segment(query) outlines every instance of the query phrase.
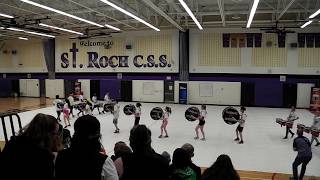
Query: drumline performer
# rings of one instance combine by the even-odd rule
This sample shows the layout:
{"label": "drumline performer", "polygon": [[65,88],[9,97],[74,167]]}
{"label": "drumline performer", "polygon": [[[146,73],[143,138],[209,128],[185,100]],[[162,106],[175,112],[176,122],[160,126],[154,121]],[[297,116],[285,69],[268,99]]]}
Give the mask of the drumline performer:
{"label": "drumline performer", "polygon": [[118,125],[118,120],[120,111],[120,107],[116,99],[112,112],[112,113],[114,117],[113,118],[113,123],[116,129],[114,132],[115,133],[119,133],[120,128],[119,130]]}
{"label": "drumline performer", "polygon": [[287,120],[286,124],[292,124],[292,126],[290,127],[286,126],[286,134],[284,138],[282,139],[287,139],[288,137],[288,135],[289,131],[291,135],[291,139],[294,135],[294,134],[291,130],[292,127],[295,120],[297,120],[300,118],[296,115],[295,110],[296,110],[294,106],[292,106],[291,109],[291,111],[288,117],[287,116]]}
{"label": "drumline performer", "polygon": [[70,108],[69,116],[71,113],[72,117],[74,117],[73,110],[75,103],[74,102],[73,93],[70,93],[67,99],[68,99],[69,103],[68,106],[69,104],[69,110]]}
{"label": "drumline performer", "polygon": [[204,129],[203,130],[205,123],[205,119],[207,115],[206,106],[207,105],[201,105],[201,110],[200,115],[198,119],[199,119],[199,123],[196,127],[195,129],[196,133],[196,137],[193,139],[199,139],[199,133],[198,131],[200,128],[203,138],[200,139],[204,141],[205,140],[205,136]]}
{"label": "drumline performer", "polygon": [[[314,129],[319,130],[320,128],[320,111],[316,112],[314,119],[313,124],[311,127],[311,129]],[[314,146],[319,146],[320,144],[319,140],[318,139],[315,135],[312,135],[311,140],[311,145],[315,139],[316,142],[318,143]]]}
{"label": "drumline performer", "polygon": [[94,93],[91,99],[93,104],[92,108],[92,112],[96,107],[98,110],[99,114],[101,114],[99,107],[99,104],[96,93]]}
{"label": "drumline performer", "polygon": [[56,98],[53,102],[53,106],[54,104],[57,114],[57,120],[60,122],[61,121],[60,116],[63,109],[63,105],[62,107],[60,106],[64,103],[63,102],[60,98],[59,100],[59,95],[56,95]]}
{"label": "drumline performer", "polygon": [[[245,122],[247,118],[247,115],[245,114],[246,108],[242,106],[240,109],[241,115],[240,113],[240,118],[241,119],[237,120],[239,124],[236,129],[236,135],[237,137],[233,140],[238,141],[239,141],[238,144],[242,144],[244,143],[243,140],[243,135],[242,133],[244,128]],[[240,135],[240,140],[239,137],[239,133]]]}
{"label": "drumline performer", "polygon": [[142,107],[141,103],[136,103],[136,109],[134,113],[135,117],[135,119],[134,126],[140,125],[139,124],[139,123],[141,115],[141,105]]}
{"label": "drumline performer", "polygon": [[168,120],[171,113],[171,108],[169,107],[165,107],[165,111],[162,118],[162,124],[160,128],[161,130],[161,136],[160,134],[159,138],[162,138],[163,136],[163,132],[164,130],[166,135],[164,137],[167,138],[169,137],[167,131],[166,126],[167,128],[168,122]]}

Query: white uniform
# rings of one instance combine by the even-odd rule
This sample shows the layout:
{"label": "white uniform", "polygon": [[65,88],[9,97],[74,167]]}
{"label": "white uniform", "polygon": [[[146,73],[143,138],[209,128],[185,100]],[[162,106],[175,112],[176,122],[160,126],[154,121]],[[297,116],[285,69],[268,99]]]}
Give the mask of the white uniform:
{"label": "white uniform", "polygon": [[241,113],[243,114],[240,114],[240,118],[238,122],[239,122],[239,126],[242,127],[246,126],[245,125],[245,123],[247,116],[245,113]]}
{"label": "white uniform", "polygon": [[74,98],[71,96],[69,96],[68,99],[70,103],[70,106],[74,106]]}
{"label": "white uniform", "polygon": [[107,93],[104,97],[104,100],[107,104],[111,102],[111,100],[108,94]]}
{"label": "white uniform", "polygon": [[293,123],[293,121],[298,119],[299,118],[294,111],[291,111],[287,119],[288,121],[292,121]]}
{"label": "white uniform", "polygon": [[93,104],[96,105],[98,104],[97,96],[93,96],[92,99]]}
{"label": "white uniform", "polygon": [[201,110],[200,115],[203,120],[205,120],[207,116],[207,111],[205,110]]}
{"label": "white uniform", "polygon": [[78,97],[79,101],[83,102],[84,98],[83,95],[80,94]]}
{"label": "white uniform", "polygon": [[113,113],[114,119],[118,119],[119,117],[120,110],[120,106],[117,104],[115,105],[114,106],[114,112]]}
{"label": "white uniform", "polygon": [[135,116],[136,117],[140,117],[141,115],[141,108],[140,107],[136,107]]}
{"label": "white uniform", "polygon": [[164,112],[163,119],[164,120],[168,120],[169,118],[169,112]]}
{"label": "white uniform", "polygon": [[86,103],[85,110],[85,114],[92,115],[92,112],[90,106],[87,104]]}

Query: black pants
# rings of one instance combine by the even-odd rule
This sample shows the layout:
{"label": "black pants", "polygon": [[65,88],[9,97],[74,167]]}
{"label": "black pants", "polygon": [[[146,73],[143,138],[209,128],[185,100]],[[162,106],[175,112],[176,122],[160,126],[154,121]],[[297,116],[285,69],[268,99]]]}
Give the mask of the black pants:
{"label": "black pants", "polygon": [[73,117],[73,106],[70,105],[70,107],[69,105],[70,109],[69,116],[71,114]]}
{"label": "black pants", "polygon": [[139,125],[140,117],[135,117],[135,119],[134,126]]}
{"label": "black pants", "polygon": [[57,120],[60,120],[61,111],[57,111]]}
{"label": "black pants", "polygon": [[[302,180],[304,176],[307,164],[308,164],[312,157],[311,156],[309,157],[298,157],[298,155],[295,159],[295,160],[292,165],[293,170],[294,180]],[[301,170],[299,178],[298,177],[298,169],[297,169],[300,164],[302,164]]]}
{"label": "black pants", "polygon": [[289,131],[291,135],[295,134],[291,131],[291,129],[287,127],[286,128],[286,135],[285,138],[286,136],[287,138]]}

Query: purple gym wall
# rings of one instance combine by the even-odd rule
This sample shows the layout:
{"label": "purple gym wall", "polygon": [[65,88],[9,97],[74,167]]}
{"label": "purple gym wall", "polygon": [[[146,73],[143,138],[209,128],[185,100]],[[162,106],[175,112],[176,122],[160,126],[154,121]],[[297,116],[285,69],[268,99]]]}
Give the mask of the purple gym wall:
{"label": "purple gym wall", "polygon": [[0,88],[0,97],[6,97],[10,96],[12,90],[11,87],[12,89],[12,84],[11,80],[7,80],[4,79],[0,80],[0,85],[1,83]]}
{"label": "purple gym wall", "polygon": [[100,99],[103,99],[107,91],[108,92],[110,93],[110,98],[113,99],[120,99],[121,97],[120,91],[121,89],[121,81],[119,80],[100,80]]}

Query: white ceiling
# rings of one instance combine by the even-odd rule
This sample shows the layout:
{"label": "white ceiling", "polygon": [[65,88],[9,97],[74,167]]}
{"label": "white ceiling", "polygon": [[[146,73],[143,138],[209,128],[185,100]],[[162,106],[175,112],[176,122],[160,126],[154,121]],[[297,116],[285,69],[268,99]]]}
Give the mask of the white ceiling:
{"label": "white ceiling", "polygon": [[[46,32],[46,28],[38,26],[39,21],[47,24],[83,32],[95,33],[114,32],[109,29],[96,27],[86,23],[24,3],[19,0],[0,0],[0,13],[11,15],[16,19],[10,20],[0,17],[0,26],[10,27],[19,27],[28,29],[39,32]],[[198,28],[180,4],[178,0],[112,0],[115,4],[125,9],[143,19],[162,30],[165,29],[194,29]],[[219,28],[224,27],[229,28],[233,27],[240,28],[245,27],[247,22],[253,0],[186,0],[185,1],[195,15],[204,29],[209,28]],[[120,12],[98,0],[31,0],[33,1],[80,17],[103,25],[106,23],[119,28],[123,31],[142,30],[153,30],[145,25]],[[278,21],[280,26],[300,27],[308,18],[313,13],[320,8],[320,0],[260,0],[260,2],[252,23],[251,27],[272,26]],[[8,38],[17,36],[20,33],[4,30],[0,30],[0,34],[7,35]],[[314,22],[309,27],[320,27],[320,22]],[[51,33],[54,35],[67,34],[60,31],[52,30],[57,33]],[[219,9],[218,1],[223,5]],[[154,4],[157,8],[150,6],[150,4]],[[224,16],[225,22],[221,21]],[[1,39],[6,36],[0,36]],[[320,15],[316,18],[320,19]]]}

